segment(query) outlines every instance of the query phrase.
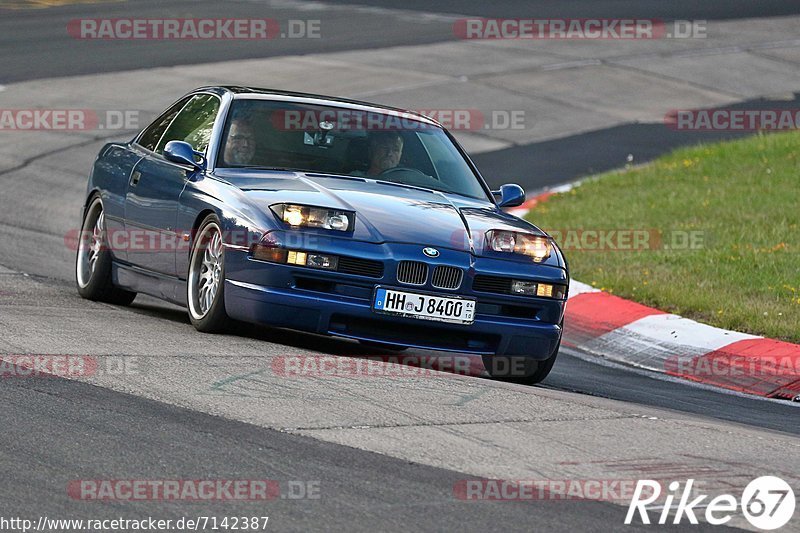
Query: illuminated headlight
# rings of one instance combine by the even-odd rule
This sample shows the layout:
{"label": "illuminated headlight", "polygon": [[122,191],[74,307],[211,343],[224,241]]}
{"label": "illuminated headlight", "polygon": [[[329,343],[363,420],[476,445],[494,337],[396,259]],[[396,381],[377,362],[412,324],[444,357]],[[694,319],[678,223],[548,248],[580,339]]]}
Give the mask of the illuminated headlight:
{"label": "illuminated headlight", "polygon": [[278,204],[271,206],[272,211],[285,223],[294,228],[301,227],[329,229],[339,231],[348,231],[352,229],[354,225],[355,214],[351,212],[332,209],[291,204]]}
{"label": "illuminated headlight", "polygon": [[552,245],[549,238],[541,236],[509,231],[497,230],[492,230],[487,233],[487,241],[490,249],[497,252],[517,253],[531,257],[536,262],[540,262],[549,257],[552,251]]}
{"label": "illuminated headlight", "polygon": [[516,240],[515,233],[503,231],[492,231],[490,237],[490,244],[492,249],[499,252],[513,252],[516,245]]}

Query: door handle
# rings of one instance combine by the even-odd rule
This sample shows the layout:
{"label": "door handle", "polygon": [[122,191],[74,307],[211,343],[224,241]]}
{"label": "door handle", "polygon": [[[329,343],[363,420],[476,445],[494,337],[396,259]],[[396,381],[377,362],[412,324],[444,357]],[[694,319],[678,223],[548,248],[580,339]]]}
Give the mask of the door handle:
{"label": "door handle", "polygon": [[135,170],[132,174],[130,182],[131,187],[132,186],[137,186],[141,177],[141,173],[137,170]]}

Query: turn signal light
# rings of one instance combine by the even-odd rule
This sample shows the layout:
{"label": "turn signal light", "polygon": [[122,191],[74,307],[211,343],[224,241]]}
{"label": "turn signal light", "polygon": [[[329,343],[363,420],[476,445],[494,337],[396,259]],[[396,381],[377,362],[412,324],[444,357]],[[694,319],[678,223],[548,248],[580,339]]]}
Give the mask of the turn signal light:
{"label": "turn signal light", "polygon": [[515,295],[533,296],[556,299],[564,299],[566,294],[566,286],[520,280],[512,280],[511,293]]}

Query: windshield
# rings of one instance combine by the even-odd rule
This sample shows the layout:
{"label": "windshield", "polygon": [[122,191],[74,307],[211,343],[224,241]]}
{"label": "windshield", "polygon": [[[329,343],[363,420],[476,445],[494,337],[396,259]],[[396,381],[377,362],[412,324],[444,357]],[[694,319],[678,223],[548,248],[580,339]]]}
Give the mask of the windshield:
{"label": "windshield", "polygon": [[343,108],[239,98],[233,102],[223,134],[217,166],[231,168],[262,168],[357,176],[483,199],[489,198],[476,175],[445,132],[440,128],[415,120],[411,115],[400,113],[375,113]]}

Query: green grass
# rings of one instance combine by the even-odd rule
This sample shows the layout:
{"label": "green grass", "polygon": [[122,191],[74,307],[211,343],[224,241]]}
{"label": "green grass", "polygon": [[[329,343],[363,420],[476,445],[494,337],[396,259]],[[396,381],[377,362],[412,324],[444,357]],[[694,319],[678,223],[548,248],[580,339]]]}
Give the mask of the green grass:
{"label": "green grass", "polygon": [[562,230],[561,242],[568,238],[564,230],[611,229],[659,230],[668,245],[672,236],[692,232],[703,241],[696,249],[665,249],[660,245],[637,251],[588,250],[562,242],[574,278],[622,297],[723,328],[800,343],[800,132],[752,136],[743,140],[680,149],[645,166],[593,177],[568,193],[556,195],[533,210],[527,218],[545,230]]}

